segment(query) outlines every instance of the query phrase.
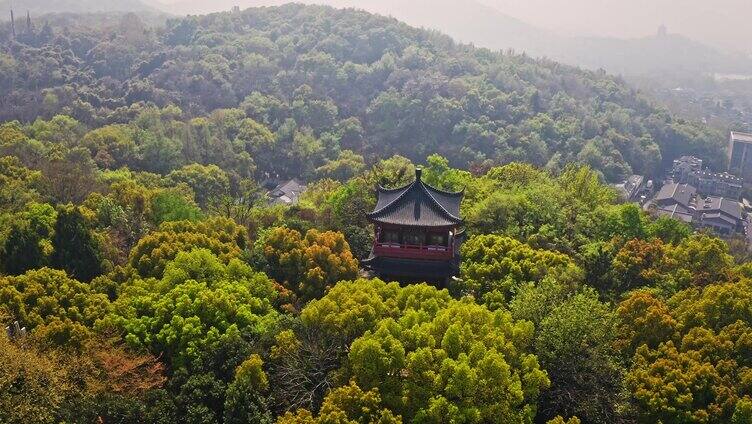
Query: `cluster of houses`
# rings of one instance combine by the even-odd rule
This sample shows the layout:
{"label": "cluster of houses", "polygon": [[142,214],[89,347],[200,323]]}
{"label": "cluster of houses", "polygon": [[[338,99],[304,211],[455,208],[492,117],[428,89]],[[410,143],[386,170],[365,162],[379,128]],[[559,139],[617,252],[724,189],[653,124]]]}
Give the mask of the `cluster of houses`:
{"label": "cluster of houses", "polygon": [[709,229],[722,236],[730,236],[736,234],[746,234],[747,221],[745,207],[741,200],[744,178],[725,172],[714,172],[703,168],[702,160],[693,156],[683,156],[673,161],[667,177],[659,188],[652,181],[638,175],[633,175],[617,186],[625,200],[638,203],[647,211],[655,215],[672,217],[692,225],[697,228]]}

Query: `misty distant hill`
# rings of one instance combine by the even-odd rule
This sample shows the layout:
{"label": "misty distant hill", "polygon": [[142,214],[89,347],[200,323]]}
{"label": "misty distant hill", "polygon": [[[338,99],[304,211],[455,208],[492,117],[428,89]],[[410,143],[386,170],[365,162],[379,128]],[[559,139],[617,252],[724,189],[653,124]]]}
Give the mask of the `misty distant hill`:
{"label": "misty distant hill", "polygon": [[752,73],[752,62],[750,58],[728,54],[712,47],[677,34],[665,34],[633,39],[623,39],[603,37],[572,37],[564,36],[527,24],[496,9],[472,0],[413,0],[408,2],[397,0],[321,0],[316,2],[341,7],[356,7],[380,14],[392,16],[409,24],[439,30],[460,41],[498,50],[512,49],[525,52],[533,56],[546,56],[558,61],[591,69],[602,68],[612,73],[628,75],[641,75],[670,72],[687,73],[703,73],[726,72]]}
{"label": "misty distant hill", "polygon": [[739,73],[752,73],[752,60],[747,57],[729,54],[683,36],[675,34],[667,34],[634,39],[622,39],[598,37],[576,37],[567,39],[550,49],[539,52],[548,55],[557,60],[590,68],[602,68],[614,73],[629,75],[645,75],[659,73],[714,73],[718,72]]}
{"label": "misty distant hill", "polygon": [[22,1],[16,0],[11,1],[7,0],[0,0],[0,10],[2,10],[2,20],[9,20],[9,10],[12,4],[18,18],[24,16],[28,10],[34,16],[51,13],[86,13],[109,12],[155,12],[155,8],[139,0],[26,0]]}
{"label": "misty distant hill", "polygon": [[[676,34],[658,35],[633,39],[624,39],[601,37],[574,37],[562,36],[526,23],[493,8],[472,0],[303,0],[302,3],[324,4],[336,7],[353,7],[396,18],[411,25],[438,30],[459,41],[497,50],[512,49],[535,56],[544,56],[566,63],[592,69],[602,68],[612,73],[627,75],[644,75],[660,73],[752,73],[752,59],[725,53],[715,48]],[[242,8],[279,5],[287,2],[282,0],[182,0],[161,9],[176,14],[188,14],[205,13],[227,10],[236,5]]]}
{"label": "misty distant hill", "polygon": [[[556,40],[556,36],[473,0],[300,0],[295,3],[322,4],[340,8],[355,8],[386,16],[390,16],[413,26],[437,30],[459,41],[502,50],[509,49],[539,51]],[[276,6],[291,2],[283,0],[216,0],[212,1],[200,0],[180,0],[176,2],[162,6],[162,10],[180,15],[191,14],[202,14],[229,10],[234,6],[238,6],[242,9],[261,6]]]}
{"label": "misty distant hill", "polygon": [[362,8],[370,12],[394,17],[411,25],[438,30],[461,42],[474,44],[478,46],[502,50],[510,49],[521,50],[540,51],[556,40],[556,35],[528,24],[492,8],[472,0],[412,0],[408,2],[399,0],[324,0],[327,4],[339,7],[353,7]]}

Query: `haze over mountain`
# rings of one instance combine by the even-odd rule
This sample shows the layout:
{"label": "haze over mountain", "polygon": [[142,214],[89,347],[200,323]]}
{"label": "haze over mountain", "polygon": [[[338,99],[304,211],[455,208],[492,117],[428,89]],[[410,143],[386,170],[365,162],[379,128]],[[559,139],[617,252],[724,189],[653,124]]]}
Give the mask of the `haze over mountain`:
{"label": "haze over mountain", "polygon": [[[669,32],[656,34],[660,24],[659,13],[647,21],[656,23],[648,28],[644,23],[636,27],[625,19],[614,20],[611,13],[599,7],[594,7],[594,12],[602,15],[593,21],[610,20],[612,29],[601,31],[598,24],[590,29],[559,31],[544,28],[562,29],[545,19],[545,13],[535,17],[532,9],[512,0],[415,0],[407,2],[396,0],[304,0],[303,3],[325,4],[337,7],[353,7],[397,18],[411,25],[439,30],[460,41],[494,49],[524,51],[533,56],[546,56],[559,61],[592,69],[602,68],[613,73],[629,75],[649,75],[660,73],[752,73],[752,60],[747,56],[728,53],[720,49],[678,34]],[[243,7],[284,4],[282,0],[224,0],[208,2],[204,0],[178,0],[163,9],[175,13],[205,13],[227,10],[236,5]],[[562,8],[551,1],[537,1],[538,9],[542,12],[549,6],[556,10]],[[542,26],[535,26],[501,11],[513,11]],[[578,7],[583,8],[585,0],[581,0]],[[621,32],[614,28],[624,26]],[[562,13],[562,20],[569,15]]]}
{"label": "haze over mountain", "polygon": [[131,12],[156,11],[157,9],[140,0],[26,0],[22,1],[18,0],[0,0],[0,10],[2,10],[2,20],[9,20],[9,9],[14,8],[17,16],[24,15],[28,12],[33,15],[37,15],[48,13],[85,13],[108,12]]}
{"label": "haze over mountain", "polygon": [[494,7],[531,24],[568,35],[613,37],[622,38],[639,38],[652,34],[658,26],[665,25],[672,31],[720,48],[752,54],[752,25],[749,25],[749,19],[752,14],[752,3],[748,0],[629,0],[569,0],[565,1],[547,0],[478,0],[483,3]]}

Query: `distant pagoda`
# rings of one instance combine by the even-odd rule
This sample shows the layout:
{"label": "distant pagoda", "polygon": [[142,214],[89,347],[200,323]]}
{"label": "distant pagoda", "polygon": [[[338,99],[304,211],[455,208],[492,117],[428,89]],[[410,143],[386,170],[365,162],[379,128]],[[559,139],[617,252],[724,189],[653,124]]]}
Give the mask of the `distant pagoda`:
{"label": "distant pagoda", "polygon": [[373,212],[366,215],[375,227],[375,238],[370,256],[362,263],[385,280],[394,279],[401,281],[426,281],[444,284],[459,271],[459,250],[463,237],[463,220],[460,216],[460,205],[464,192],[450,192],[439,190],[423,182],[421,178],[422,170],[416,167],[414,182],[400,188],[390,189],[378,186],[378,202]]}

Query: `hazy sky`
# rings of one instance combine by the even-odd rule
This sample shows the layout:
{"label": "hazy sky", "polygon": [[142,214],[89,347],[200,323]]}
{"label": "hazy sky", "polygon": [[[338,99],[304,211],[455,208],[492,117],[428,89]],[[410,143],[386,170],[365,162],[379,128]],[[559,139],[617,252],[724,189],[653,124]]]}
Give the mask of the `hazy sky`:
{"label": "hazy sky", "polygon": [[[665,24],[670,32],[682,34],[703,42],[727,49],[752,53],[752,0],[457,0],[457,2],[474,1],[493,7],[506,14],[538,27],[568,35],[612,36],[622,38],[640,37],[655,34],[659,25]],[[193,5],[194,9],[203,11],[214,10],[213,5],[223,10],[227,0],[151,0],[167,4],[180,3]],[[247,7],[256,5],[285,3],[281,0],[232,0],[232,4]],[[356,6],[366,0],[297,0],[305,3],[346,4]],[[430,8],[426,13],[425,20],[430,20]]]}
{"label": "hazy sky", "polygon": [[752,0],[478,0],[533,25],[572,35],[592,35],[622,37],[637,37],[654,34],[659,25],[665,24],[671,32],[680,33],[704,42],[735,49],[749,51],[752,45]]}

